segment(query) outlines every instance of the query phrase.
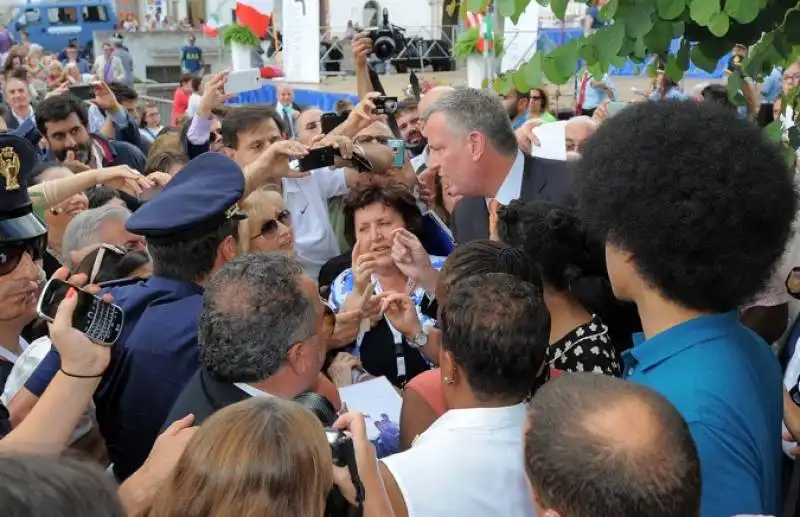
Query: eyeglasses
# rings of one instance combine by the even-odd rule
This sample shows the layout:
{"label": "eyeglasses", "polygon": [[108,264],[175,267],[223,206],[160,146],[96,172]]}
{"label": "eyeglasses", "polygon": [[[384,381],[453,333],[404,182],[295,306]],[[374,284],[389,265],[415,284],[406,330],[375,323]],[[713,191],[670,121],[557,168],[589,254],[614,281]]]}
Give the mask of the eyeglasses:
{"label": "eyeglasses", "polygon": [[291,226],[291,213],[287,210],[282,210],[275,219],[268,220],[263,223],[260,232],[251,238],[251,240],[261,236],[268,237],[272,236],[277,232],[279,223],[285,226]]}
{"label": "eyeglasses", "polygon": [[389,145],[389,137],[375,136],[364,135],[355,138],[353,143],[360,145],[375,143],[382,145]]}
{"label": "eyeglasses", "polygon": [[41,236],[24,240],[0,243],[0,276],[9,274],[18,266],[21,261],[24,254],[28,253],[33,261],[37,261],[42,260],[47,244],[47,234]]}
{"label": "eyeglasses", "polygon": [[109,244],[102,244],[97,253],[90,273],[88,283],[91,284],[95,283],[96,278],[101,269],[104,259],[107,255],[108,252],[121,256],[126,254],[126,250],[120,247]]}
{"label": "eyeglasses", "polygon": [[336,316],[330,304],[324,298],[320,297],[320,301],[323,307],[323,316],[322,335],[327,338],[331,337],[334,333],[336,324]]}

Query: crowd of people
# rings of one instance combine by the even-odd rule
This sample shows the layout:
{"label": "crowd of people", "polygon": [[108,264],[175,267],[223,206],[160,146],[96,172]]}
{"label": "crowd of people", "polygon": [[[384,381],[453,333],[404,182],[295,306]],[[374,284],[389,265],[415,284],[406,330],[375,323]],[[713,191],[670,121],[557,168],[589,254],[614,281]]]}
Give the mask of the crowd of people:
{"label": "crowd of people", "polygon": [[[554,120],[543,89],[501,95],[484,90],[439,85],[383,114],[367,72],[370,41],[358,36],[353,45],[360,102],[333,115],[340,124],[323,133],[323,110],[295,103],[291,86],[282,83],[275,106],[230,106],[224,91],[227,71],[182,82],[187,105],[166,122],[117,77],[96,76],[88,101],[53,83],[35,103],[30,78],[12,69],[3,78],[7,128],[0,135],[0,494],[2,515],[199,517],[212,515],[437,517],[441,516],[638,517],[780,515],[787,495],[800,489],[790,470],[800,431],[799,360],[793,357],[798,334],[788,302],[800,293],[792,268],[798,263],[796,176],[782,149],[734,106],[711,98],[642,100],[612,114],[607,101],[565,123],[562,161],[536,157],[536,128]],[[383,378],[403,399],[397,423],[345,407],[341,390]],[[79,307],[80,289],[122,309],[122,333],[110,347],[90,340],[77,323],[93,316]],[[53,279],[72,285],[47,322],[38,301],[44,284]],[[782,72],[782,90],[787,93],[800,84],[800,60]],[[382,431],[378,443],[368,437],[369,420]]]}

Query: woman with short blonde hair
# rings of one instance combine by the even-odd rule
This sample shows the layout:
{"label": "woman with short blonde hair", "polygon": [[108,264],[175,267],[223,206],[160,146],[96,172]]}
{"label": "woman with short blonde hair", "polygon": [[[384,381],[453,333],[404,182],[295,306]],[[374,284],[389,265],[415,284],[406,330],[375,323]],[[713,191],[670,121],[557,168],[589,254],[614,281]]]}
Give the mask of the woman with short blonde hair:
{"label": "woman with short blonde hair", "polygon": [[149,517],[323,517],[327,495],[333,484],[332,456],[322,425],[314,415],[298,404],[275,397],[255,397],[221,409],[206,420],[192,438],[168,481],[157,494]]}
{"label": "woman with short blonde hair", "polygon": [[238,243],[240,255],[250,252],[282,252],[293,256],[296,254],[294,234],[292,226],[291,215],[285,208],[281,194],[267,186],[252,193],[240,203],[240,208],[248,217],[239,223],[239,238]]}

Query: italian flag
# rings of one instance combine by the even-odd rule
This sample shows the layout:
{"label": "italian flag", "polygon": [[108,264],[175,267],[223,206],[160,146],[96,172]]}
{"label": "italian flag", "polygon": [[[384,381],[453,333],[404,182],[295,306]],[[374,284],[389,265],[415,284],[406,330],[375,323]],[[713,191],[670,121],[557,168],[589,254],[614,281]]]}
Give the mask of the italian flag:
{"label": "italian flag", "polygon": [[219,19],[214,15],[212,15],[203,26],[203,33],[210,37],[217,37],[219,33]]}
{"label": "italian flag", "polygon": [[274,8],[274,0],[237,0],[235,11],[236,21],[240,24],[249,27],[259,39],[265,35],[270,24],[271,15]]}

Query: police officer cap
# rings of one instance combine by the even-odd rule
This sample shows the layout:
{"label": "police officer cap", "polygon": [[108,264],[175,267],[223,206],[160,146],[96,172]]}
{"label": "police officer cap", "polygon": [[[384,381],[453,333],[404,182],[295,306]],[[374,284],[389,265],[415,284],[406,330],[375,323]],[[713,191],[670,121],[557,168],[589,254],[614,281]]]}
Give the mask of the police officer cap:
{"label": "police officer cap", "polygon": [[30,142],[16,135],[7,133],[0,135],[0,242],[26,240],[46,235],[47,230],[41,219],[34,214],[32,202],[28,192],[28,185],[31,179],[33,170],[38,160],[36,150]]}
{"label": "police officer cap", "polygon": [[150,242],[168,242],[200,237],[217,229],[225,222],[232,219],[240,220],[247,217],[238,209],[238,203],[244,193],[245,181],[242,170],[234,161],[219,153],[206,152],[193,159],[181,169],[153,199],[143,205],[127,220],[126,227],[129,232],[147,237]]}

